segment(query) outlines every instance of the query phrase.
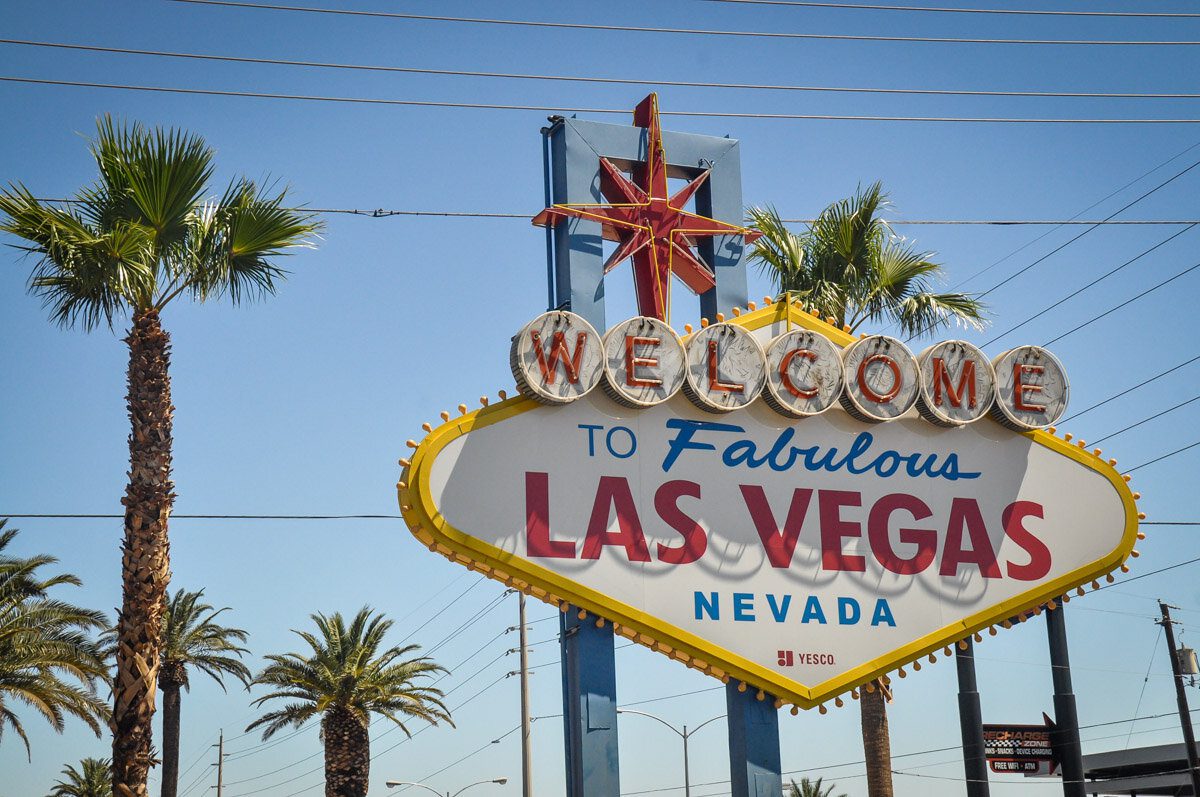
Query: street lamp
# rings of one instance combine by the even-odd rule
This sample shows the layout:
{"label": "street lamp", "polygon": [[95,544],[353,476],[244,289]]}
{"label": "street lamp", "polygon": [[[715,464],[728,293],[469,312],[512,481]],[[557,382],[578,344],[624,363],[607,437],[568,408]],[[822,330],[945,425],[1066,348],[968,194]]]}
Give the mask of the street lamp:
{"label": "street lamp", "polygon": [[682,726],[682,730],[656,715],[641,711],[625,709],[617,709],[618,713],[633,714],[653,719],[667,727],[678,735],[683,741],[683,751],[685,788],[685,797],[690,797],[690,781],[688,751],[688,741],[691,736],[710,723],[726,717],[728,715],[720,715],[712,718],[689,730],[686,725]]}
{"label": "street lamp", "polygon": [[446,792],[445,795],[429,786],[421,783],[390,780],[385,782],[385,786],[390,789],[399,786],[412,786],[425,789],[433,793],[439,797],[454,797],[475,786],[491,783],[501,785],[505,785],[508,781],[508,777],[500,777],[492,779],[476,782],[466,786],[454,793]]}

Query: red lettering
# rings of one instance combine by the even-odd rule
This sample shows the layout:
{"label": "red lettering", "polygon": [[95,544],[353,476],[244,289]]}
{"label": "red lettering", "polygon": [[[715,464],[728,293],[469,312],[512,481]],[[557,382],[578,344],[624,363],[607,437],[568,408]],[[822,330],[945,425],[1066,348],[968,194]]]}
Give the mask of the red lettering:
{"label": "red lettering", "polygon": [[892,545],[889,530],[890,517],[897,510],[908,511],[916,522],[932,517],[932,512],[926,504],[915,496],[903,494],[891,494],[885,496],[875,503],[870,512],[868,522],[868,535],[873,554],[882,566],[892,572],[902,575],[913,575],[926,569],[935,557],[937,545],[937,532],[931,529],[901,528],[898,533],[900,543],[916,545],[916,550],[910,558],[904,558],[898,555]]}
{"label": "red lettering", "polygon": [[642,367],[654,367],[658,365],[659,361],[657,357],[650,357],[636,354],[636,347],[641,346],[657,347],[662,343],[660,338],[625,335],[625,357],[626,385],[633,387],[656,387],[662,385],[662,380],[651,377],[642,377],[637,375],[637,368]]}
{"label": "red lettering", "polygon": [[1038,503],[1027,501],[1015,501],[1002,512],[1002,523],[1006,536],[1025,551],[1029,556],[1030,561],[1022,565],[1007,562],[1007,572],[1010,578],[1025,581],[1032,581],[1040,579],[1048,573],[1051,567],[1051,554],[1045,543],[1025,528],[1022,522],[1026,517],[1044,518],[1044,507]]}
{"label": "red lettering", "polygon": [[1026,374],[1041,374],[1045,371],[1043,366],[1014,363],[1013,369],[1014,391],[1013,402],[1016,409],[1022,411],[1044,413],[1046,408],[1042,405],[1030,404],[1026,403],[1025,396],[1026,392],[1042,393],[1043,386],[1025,383],[1022,378]]}
{"label": "red lettering", "polygon": [[840,512],[842,507],[861,507],[861,494],[856,492],[820,490],[818,494],[822,556],[822,568],[826,570],[857,571],[865,571],[865,556],[845,555],[842,550],[842,539],[846,537],[861,537],[861,524],[841,519]]}
{"label": "red lettering", "polygon": [[935,357],[933,361],[934,369],[934,404],[941,407],[943,403],[943,388],[949,399],[949,403],[956,407],[962,407],[963,394],[965,390],[968,398],[968,407],[973,410],[976,406],[976,372],[975,361],[971,359],[965,360],[959,378],[957,388],[952,385],[949,373],[943,358]]}
{"label": "red lettering", "polygon": [[[630,561],[646,562],[651,560],[632,494],[627,479],[620,477],[604,476],[600,479],[580,558],[598,559],[604,546],[623,546]],[[608,530],[610,514],[614,508],[619,531],[612,532]]]}
{"label": "red lettering", "polygon": [[525,476],[526,494],[526,513],[527,555],[531,557],[554,558],[576,558],[576,547],[572,540],[550,540],[548,488],[548,474],[543,472],[527,472]]}
{"label": "red lettering", "polygon": [[798,356],[811,362],[815,362],[818,358],[817,354],[811,350],[805,349],[794,349],[787,352],[781,359],[779,367],[779,376],[782,384],[787,391],[798,398],[810,399],[818,396],[819,390],[815,388],[800,388],[794,384],[788,372],[792,359]]}
{"label": "red lettering", "polygon": [[[865,358],[860,364],[857,373],[857,383],[864,396],[873,402],[881,404],[889,402],[899,394],[903,383],[900,368],[897,362],[889,356],[884,354],[875,354]],[[874,362],[880,362],[891,371],[893,382],[891,389],[886,394],[878,394],[866,383],[866,368]]]}
{"label": "red lettering", "polygon": [[576,347],[573,354],[568,352],[564,332],[554,331],[548,357],[544,350],[539,332],[535,330],[530,333],[541,373],[545,384],[550,385],[554,384],[560,360],[566,373],[568,382],[576,384],[579,380],[579,370],[587,336],[586,332],[578,332]]}
{"label": "red lettering", "polygon": [[678,500],[682,497],[701,498],[701,489],[699,484],[684,480],[675,480],[664,483],[655,493],[655,508],[659,516],[673,529],[683,537],[683,544],[677,547],[666,546],[661,543],[657,545],[657,554],[660,561],[670,564],[689,564],[700,558],[707,548],[707,537],[705,531],[697,522],[678,507]]}
{"label": "red lettering", "polygon": [[740,485],[741,492],[771,565],[776,568],[789,568],[791,563],[813,490],[805,488],[798,488],[794,491],[782,533],[769,505],[764,489],[757,485]]}
{"label": "red lettering", "polygon": [[[946,539],[939,575],[957,577],[959,564],[976,564],[984,578],[1000,578],[1001,574],[978,503],[971,498],[954,498],[951,506]],[[964,529],[969,537],[971,547],[964,550]]]}
{"label": "red lettering", "polygon": [[725,383],[720,381],[718,370],[718,342],[711,339],[708,343],[708,352],[707,363],[708,367],[709,389],[714,391],[734,393],[744,393],[745,385],[741,383]]}

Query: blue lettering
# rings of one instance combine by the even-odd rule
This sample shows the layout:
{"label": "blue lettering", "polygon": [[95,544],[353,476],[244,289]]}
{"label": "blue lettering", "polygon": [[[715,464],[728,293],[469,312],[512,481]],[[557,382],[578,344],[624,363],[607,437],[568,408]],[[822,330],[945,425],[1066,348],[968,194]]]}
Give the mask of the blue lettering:
{"label": "blue lettering", "polygon": [[709,593],[707,599],[702,592],[696,591],[694,594],[694,603],[695,619],[699,620],[703,619],[703,614],[707,614],[709,619],[715,620],[719,620],[719,616],[718,593],[714,592]]}
{"label": "blue lettering", "polygon": [[[636,437],[630,428],[620,426],[613,426],[607,433],[605,439],[605,444],[609,453],[616,458],[623,459],[630,457],[636,451],[637,445]],[[628,437],[628,450],[624,453],[618,453],[613,444],[613,434],[619,431],[624,432]]]}
{"label": "blue lettering", "polygon": [[753,599],[754,597],[752,593],[733,593],[733,599],[734,621],[754,621],[755,617],[753,610]]}
{"label": "blue lettering", "polygon": [[784,622],[789,608],[792,597],[791,595],[784,595],[781,605],[776,603],[776,596],[768,593],[766,597],[768,604],[776,622]]}
{"label": "blue lettering", "polygon": [[853,625],[859,622],[861,614],[859,605],[855,599],[842,597],[838,599],[838,604],[839,624],[844,625]]}
{"label": "blue lettering", "polygon": [[668,452],[662,464],[663,471],[668,472],[682,452],[689,449],[716,451],[714,444],[696,442],[692,439],[697,432],[702,431],[737,432],[744,433],[745,429],[741,426],[703,421],[694,421],[685,419],[671,418],[665,422],[666,428],[678,430],[676,434],[668,443]]}
{"label": "blue lettering", "polygon": [[588,456],[590,457],[594,456],[595,451],[594,432],[603,428],[601,425],[585,424],[579,424],[578,428],[587,430],[588,444]]}
{"label": "blue lettering", "polygon": [[886,599],[881,598],[877,600],[871,623],[872,626],[877,626],[882,622],[892,627],[897,626]]}
{"label": "blue lettering", "polygon": [[801,622],[807,623],[813,620],[820,624],[826,624],[826,619],[824,613],[816,596],[809,596],[806,602],[804,611]]}

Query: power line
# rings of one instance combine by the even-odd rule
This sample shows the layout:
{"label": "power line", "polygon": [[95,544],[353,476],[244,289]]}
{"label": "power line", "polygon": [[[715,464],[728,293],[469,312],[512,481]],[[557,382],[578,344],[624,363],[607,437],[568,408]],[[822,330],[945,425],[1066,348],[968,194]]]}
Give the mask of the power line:
{"label": "power line", "polygon": [[[1140,469],[1177,455],[1200,445],[1200,440],[1156,458],[1124,471],[1125,475]],[[1200,561],[1200,560],[1190,560],[1193,561]]]}
{"label": "power line", "polygon": [[1090,92],[900,88],[831,86],[674,80],[460,70],[224,55],[15,39],[0,38],[0,44],[99,53],[260,65],[271,65],[333,70],[553,82],[567,82],[607,85],[664,86],[673,87],[822,93],[881,94],[888,95],[1017,97],[1040,98],[1135,99],[1198,99],[1200,93]]}
{"label": "power line", "polygon": [[1160,12],[1045,10],[981,8],[963,8],[869,4],[859,4],[828,2],[809,2],[805,0],[701,0],[708,2],[771,6],[882,11],[949,13],[962,14],[1013,15],[1082,17],[1127,18],[1199,18],[1200,14],[1179,12]]}
{"label": "power line", "polygon": [[[532,111],[548,113],[629,114],[628,109],[584,108],[569,108],[539,105],[429,101],[242,91],[154,86],[0,76],[0,81],[33,85],[45,85],[204,96],[211,96],[411,107],[514,111]],[[712,118],[733,118],[814,121],[920,122],[933,123],[1062,124],[1198,124],[1200,120],[1195,118],[1065,118],[1011,117],[920,117],[908,116],[765,113],[699,111],[660,111],[661,116]],[[194,2],[198,0],[171,0],[175,2]]]}
{"label": "power line", "polygon": [[1117,393],[1070,416],[1061,420],[1061,424],[1075,419],[1114,400],[1130,393],[1144,386],[1197,361],[1200,360],[1200,354],[1172,367],[1149,378],[1138,384]]}
{"label": "power line", "polygon": [[999,340],[1049,312],[1062,306],[1061,305],[1107,278],[1115,274],[1178,237],[1192,229],[1195,225],[1183,228],[1145,250],[1065,296],[1055,301],[1036,313],[1026,318],[1003,332],[999,333],[980,346],[985,347]]}
{"label": "power line", "polygon": [[1096,440],[1092,441],[1092,445],[1097,445],[1102,442],[1167,414],[1197,401],[1200,400],[1200,394],[1187,400],[1168,409],[1164,410]]}
{"label": "power line", "polygon": [[872,35],[804,33],[773,31],[743,31],[716,29],[678,28],[541,21],[411,14],[407,13],[302,7],[274,4],[242,2],[227,0],[170,0],[174,2],[217,7],[294,12],[375,18],[537,28],[713,36],[736,38],[761,38],[803,40],[870,41],[900,43],[1003,44],[1037,45],[1186,46],[1200,45],[1200,41],[1018,39],[951,37],[887,36]]}
{"label": "power line", "polygon": [[1188,274],[1200,267],[1200,261],[1193,265],[1160,282],[1126,301],[1116,305],[1052,339],[1043,345],[1047,347],[1080,330],[1122,308],[1126,307],[1151,293]]}

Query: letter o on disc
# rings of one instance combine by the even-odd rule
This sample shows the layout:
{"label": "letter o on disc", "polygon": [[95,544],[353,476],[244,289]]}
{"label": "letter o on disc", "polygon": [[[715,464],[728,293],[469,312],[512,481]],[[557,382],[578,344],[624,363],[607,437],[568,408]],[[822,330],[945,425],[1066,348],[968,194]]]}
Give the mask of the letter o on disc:
{"label": "letter o on disc", "polygon": [[607,332],[604,338],[604,391],[616,401],[630,407],[649,407],[665,401],[675,395],[683,385],[686,357],[682,343],[672,329],[661,321],[650,317],[638,316],[616,325]]}
{"label": "letter o on disc", "polygon": [[694,333],[686,344],[687,364],[683,391],[693,403],[705,411],[717,413],[728,412],[746,407],[761,394],[766,378],[764,354],[759,344],[750,333],[741,327],[726,323],[721,323],[705,327]]}
{"label": "letter o on disc", "polygon": [[989,412],[995,395],[995,374],[988,359],[978,348],[964,341],[951,340],[938,343],[924,350],[918,357],[921,375],[917,408],[922,417],[936,425],[957,426],[974,422]]}
{"label": "letter o on disc", "polygon": [[996,376],[996,398],[991,411],[992,417],[1001,424],[1020,431],[1041,428],[1056,423],[1064,414],[1069,398],[1069,383],[1063,366],[1053,354],[1039,346],[1025,345],[1004,352],[991,362]]}
{"label": "letter o on disc", "polygon": [[765,351],[767,367],[763,399],[776,411],[787,416],[801,418],[820,414],[837,402],[843,388],[844,372],[840,350],[826,337],[813,331],[800,329],[783,333],[770,342]]}
{"label": "letter o on disc", "polygon": [[840,400],[847,412],[857,419],[868,422],[881,422],[898,418],[914,405],[918,397],[919,368],[916,358],[902,342],[892,337],[877,335],[857,340],[844,350],[842,357],[845,371],[845,386]]}
{"label": "letter o on disc", "polygon": [[546,404],[564,404],[579,399],[593,389],[602,378],[603,352],[601,337],[583,317],[567,311],[556,310],[542,314],[525,326],[512,340],[510,351],[510,366],[518,387],[525,396]]}

